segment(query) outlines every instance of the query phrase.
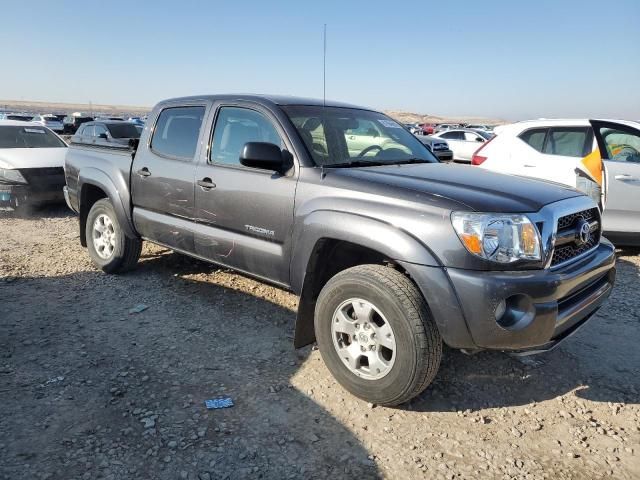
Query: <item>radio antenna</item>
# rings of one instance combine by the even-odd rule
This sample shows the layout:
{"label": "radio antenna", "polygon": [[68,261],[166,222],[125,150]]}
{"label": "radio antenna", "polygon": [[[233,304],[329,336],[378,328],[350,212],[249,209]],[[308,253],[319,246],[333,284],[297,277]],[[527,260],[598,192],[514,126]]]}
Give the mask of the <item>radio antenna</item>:
{"label": "radio antenna", "polygon": [[326,59],[327,41],[326,37],[327,31],[327,25],[325,22],[323,33],[323,108],[326,104]]}

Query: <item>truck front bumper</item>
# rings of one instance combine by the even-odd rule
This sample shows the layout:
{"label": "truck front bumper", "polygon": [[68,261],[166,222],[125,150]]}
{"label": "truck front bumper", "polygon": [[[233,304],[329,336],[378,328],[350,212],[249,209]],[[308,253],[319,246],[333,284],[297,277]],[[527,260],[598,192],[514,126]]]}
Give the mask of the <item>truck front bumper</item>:
{"label": "truck front bumper", "polygon": [[[611,243],[604,239],[592,254],[571,264],[557,270],[505,271],[475,271],[449,268],[444,269],[403,264],[421,289],[428,303],[445,342],[454,348],[491,349],[534,353],[551,349],[574,332],[594,315],[610,294],[615,280],[615,249]],[[505,313],[500,315],[504,307]]]}

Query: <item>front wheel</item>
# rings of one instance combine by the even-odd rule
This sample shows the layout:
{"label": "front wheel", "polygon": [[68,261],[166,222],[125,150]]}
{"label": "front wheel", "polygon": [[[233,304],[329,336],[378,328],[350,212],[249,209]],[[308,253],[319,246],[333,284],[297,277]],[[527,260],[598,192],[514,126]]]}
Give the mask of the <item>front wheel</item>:
{"label": "front wheel", "polygon": [[319,349],[328,369],[342,386],[357,397],[378,405],[393,406],[402,404],[422,392],[433,380],[438,370],[442,354],[442,340],[422,295],[413,282],[403,274],[391,268],[378,265],[361,265],[342,271],[329,280],[322,290],[316,303],[315,318],[315,328]]}
{"label": "front wheel", "polygon": [[89,254],[94,265],[108,273],[119,273],[133,269],[136,265],[141,252],[142,243],[141,239],[126,236],[119,224],[114,208],[108,199],[100,199],[93,205],[88,215],[85,230]]}

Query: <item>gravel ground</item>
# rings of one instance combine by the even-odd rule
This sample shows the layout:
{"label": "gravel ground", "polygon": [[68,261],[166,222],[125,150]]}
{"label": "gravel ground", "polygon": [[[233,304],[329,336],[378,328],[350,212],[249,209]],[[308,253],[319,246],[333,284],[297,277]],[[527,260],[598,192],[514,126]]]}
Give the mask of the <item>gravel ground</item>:
{"label": "gravel ground", "polygon": [[[634,251],[619,251],[617,286],[608,304],[586,326],[554,352],[521,361],[500,353],[481,353],[471,357],[448,349],[436,382],[411,404],[395,409],[376,407],[355,399],[334,383],[315,349],[293,350],[292,339],[297,298],[289,293],[148,244],[136,272],[111,277],[94,270],[79,242],[76,219],[62,207],[43,210],[28,220],[0,211],[0,478],[95,479],[356,478],[522,478],[535,479],[640,478],[640,401],[639,258]],[[221,395],[232,396],[234,408],[206,411],[203,401]],[[138,305],[149,307],[137,314],[130,311]]]}

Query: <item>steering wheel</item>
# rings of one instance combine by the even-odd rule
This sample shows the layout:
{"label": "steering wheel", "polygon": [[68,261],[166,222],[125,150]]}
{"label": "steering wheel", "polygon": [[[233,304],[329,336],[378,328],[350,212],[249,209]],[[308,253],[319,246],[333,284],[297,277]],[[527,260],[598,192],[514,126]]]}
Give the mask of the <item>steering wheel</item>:
{"label": "steering wheel", "polygon": [[625,145],[614,155],[614,159],[618,158],[622,158],[627,161],[635,162],[640,161],[640,154],[633,146]]}
{"label": "steering wheel", "polygon": [[381,146],[377,145],[370,145],[361,151],[357,156],[358,158],[362,157],[371,151],[375,149],[377,149],[380,151],[384,149]]}

